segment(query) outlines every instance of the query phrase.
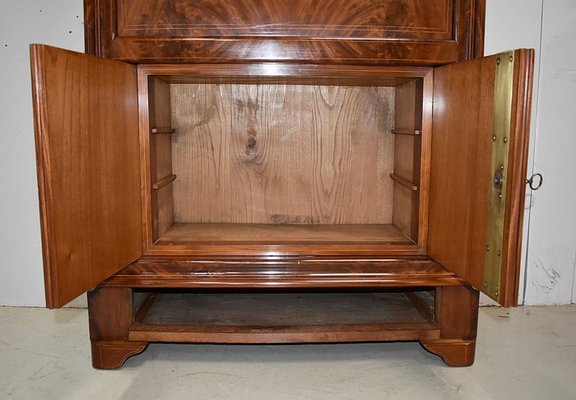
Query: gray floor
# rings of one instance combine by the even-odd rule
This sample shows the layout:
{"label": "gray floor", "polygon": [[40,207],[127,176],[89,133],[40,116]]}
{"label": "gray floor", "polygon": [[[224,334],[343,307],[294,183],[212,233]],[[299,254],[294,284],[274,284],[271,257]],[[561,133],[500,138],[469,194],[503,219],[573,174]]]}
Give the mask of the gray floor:
{"label": "gray floor", "polygon": [[0,308],[0,399],[140,399],[469,399],[576,399],[576,306],[557,306],[553,307],[527,307],[514,309],[482,308],[475,366],[467,368],[448,368],[436,357],[427,353],[416,343],[357,344],[345,345],[229,346],[159,344],[150,346],[146,352],[129,360],[121,370],[101,371],[91,369],[88,338],[86,310],[72,309],[54,311],[29,308]]}

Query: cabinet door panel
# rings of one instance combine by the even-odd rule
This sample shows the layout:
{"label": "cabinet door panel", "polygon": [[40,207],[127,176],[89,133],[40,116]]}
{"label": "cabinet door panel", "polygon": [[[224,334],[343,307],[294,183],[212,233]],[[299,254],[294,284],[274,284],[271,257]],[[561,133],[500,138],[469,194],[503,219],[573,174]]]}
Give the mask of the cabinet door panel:
{"label": "cabinet door panel", "polygon": [[60,307],[99,283],[139,257],[142,251],[140,183],[136,69],[131,65],[41,45],[31,45],[33,99],[35,119],[37,162],[45,276],[46,299],[48,307]]}
{"label": "cabinet door panel", "polygon": [[[429,255],[446,268],[506,306],[517,303],[522,220],[529,125],[533,59],[533,50],[517,50],[516,51],[437,68],[434,72],[433,141],[432,145],[429,235]],[[508,78],[502,74],[502,67],[509,68]],[[494,143],[499,143],[501,150],[494,150]],[[499,156],[498,152],[502,153],[502,161],[495,161]],[[499,187],[500,176],[496,170],[502,171]]]}

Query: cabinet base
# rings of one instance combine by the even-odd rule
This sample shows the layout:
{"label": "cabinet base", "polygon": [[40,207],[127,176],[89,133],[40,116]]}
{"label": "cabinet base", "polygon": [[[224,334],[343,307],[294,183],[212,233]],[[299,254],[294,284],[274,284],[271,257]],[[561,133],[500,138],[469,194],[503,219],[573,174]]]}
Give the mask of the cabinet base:
{"label": "cabinet base", "polygon": [[469,366],[474,360],[478,305],[478,291],[465,285],[431,286],[423,285],[419,287],[384,284],[379,289],[359,286],[308,290],[297,289],[269,290],[251,288],[242,290],[226,288],[218,289],[178,288],[178,279],[172,288],[138,288],[102,285],[88,293],[93,363],[94,368],[112,369],[121,367],[127,358],[143,351],[151,342],[206,343],[249,343],[253,344],[292,343],[330,343],[411,341],[420,342],[429,352],[440,356],[448,366]]}
{"label": "cabinet base", "polygon": [[449,366],[458,367],[470,366],[474,363],[475,349],[475,340],[469,340],[465,341],[459,340],[432,340],[430,341],[420,341],[421,345],[429,352],[441,357],[444,362]]}
{"label": "cabinet base", "polygon": [[[95,369],[117,369],[121,367],[129,357],[136,355],[144,351],[148,347],[148,342],[113,341],[109,342],[97,341],[99,342],[92,342],[92,364]],[[466,341],[454,340],[432,340],[430,341],[420,341],[421,345],[428,351],[433,354],[440,356],[447,365],[453,367],[463,367],[472,365],[474,363],[475,347],[475,340]]]}
{"label": "cabinet base", "polygon": [[94,368],[101,369],[116,369],[121,367],[129,357],[140,353],[144,351],[148,345],[148,342],[111,341],[92,341],[91,345],[92,349],[92,364]]}

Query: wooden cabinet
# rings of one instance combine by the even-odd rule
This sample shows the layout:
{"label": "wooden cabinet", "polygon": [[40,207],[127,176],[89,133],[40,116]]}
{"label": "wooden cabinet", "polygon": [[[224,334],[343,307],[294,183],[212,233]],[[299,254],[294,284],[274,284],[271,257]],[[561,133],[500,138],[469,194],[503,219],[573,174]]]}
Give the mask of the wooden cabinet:
{"label": "wooden cabinet", "polygon": [[151,342],[239,343],[336,342],[414,340],[451,365],[470,365],[474,358],[479,288],[507,306],[516,302],[532,72],[533,51],[522,50],[466,61],[481,52],[483,3],[478,1],[330,1],[330,8],[311,1],[146,1],[139,3],[120,1],[86,1],[87,48],[107,59],[34,44],[31,48],[47,306],[58,308],[89,289],[90,330],[95,368],[116,368]]}

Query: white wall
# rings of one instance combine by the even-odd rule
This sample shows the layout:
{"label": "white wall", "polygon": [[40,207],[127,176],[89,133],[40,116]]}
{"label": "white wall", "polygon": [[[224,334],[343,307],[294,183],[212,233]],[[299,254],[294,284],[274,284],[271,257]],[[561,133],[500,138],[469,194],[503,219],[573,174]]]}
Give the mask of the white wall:
{"label": "white wall", "polygon": [[541,190],[533,193],[526,284],[526,304],[562,304],[575,302],[576,242],[576,159],[574,153],[576,143],[576,0],[545,0],[542,12],[542,42],[540,64],[540,74],[536,131],[536,147],[534,159],[534,170],[544,175],[544,185]]}
{"label": "white wall", "polygon": [[[535,62],[532,115],[531,122],[531,133],[528,166],[528,175],[532,174],[533,157],[536,138],[536,120],[538,109],[538,91],[541,30],[542,0],[486,0],[486,19],[485,54],[488,55],[518,48],[530,48],[535,49]],[[531,191],[527,188],[526,206],[524,220],[523,247],[520,276],[524,277],[526,273],[526,265],[530,217]],[[525,281],[522,277],[520,280],[519,301],[521,305],[524,301]]]}
{"label": "white wall", "polygon": [[0,14],[0,240],[0,305],[44,305],[44,294],[35,167],[35,160],[28,45],[33,42],[50,44],[74,50],[83,50],[83,19],[82,0],[21,0],[3,2]]}
{"label": "white wall", "polygon": [[[535,171],[544,173],[545,186],[533,195],[530,217],[530,231],[527,269],[526,302],[530,304],[551,303],[568,303],[576,298],[573,292],[576,266],[576,203],[569,200],[576,195],[576,179],[572,176],[576,170],[576,158],[571,155],[576,144],[571,128],[576,127],[576,53],[573,42],[576,37],[576,2],[572,0],[487,0],[486,54],[519,47],[537,48],[537,64],[535,85],[532,150]],[[83,50],[82,0],[22,0],[15,2],[4,2],[0,18],[0,216],[0,305],[44,305],[43,283],[36,183],[28,47],[29,42],[44,43],[79,51]],[[537,74],[541,64],[541,82]]]}
{"label": "white wall", "polygon": [[525,304],[566,304],[576,301],[576,204],[573,200],[576,196],[576,159],[573,155],[576,144],[576,136],[573,132],[576,125],[576,36],[576,0],[487,0],[487,15],[486,54],[516,47],[531,47],[537,49],[534,87],[531,145],[529,171],[542,173],[544,177],[544,184],[541,190],[528,193],[524,235],[525,239],[524,256],[525,272],[520,295]]}

